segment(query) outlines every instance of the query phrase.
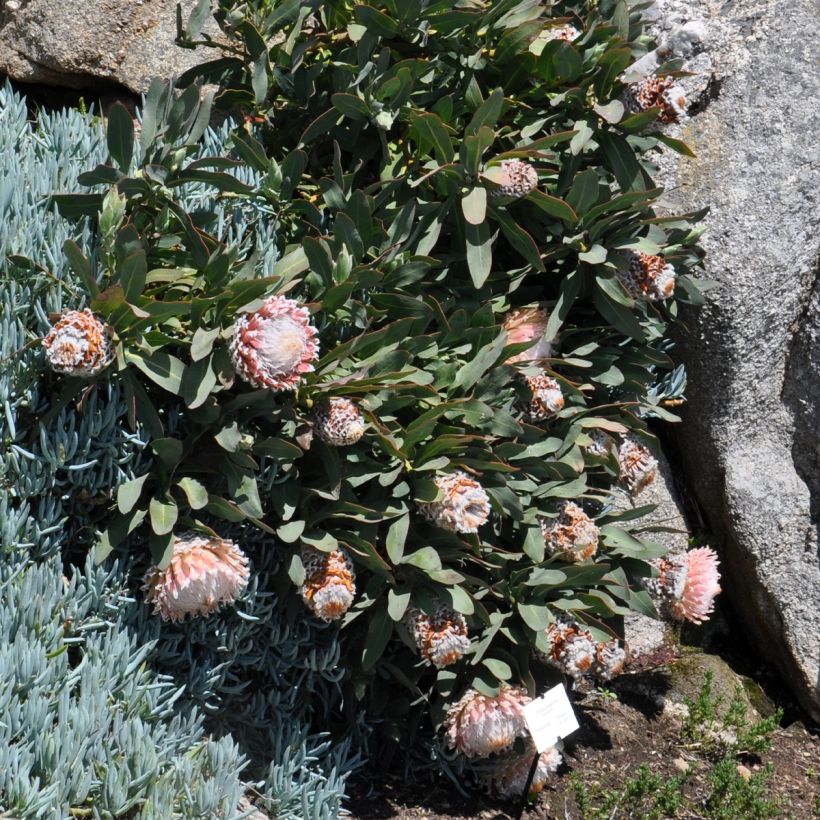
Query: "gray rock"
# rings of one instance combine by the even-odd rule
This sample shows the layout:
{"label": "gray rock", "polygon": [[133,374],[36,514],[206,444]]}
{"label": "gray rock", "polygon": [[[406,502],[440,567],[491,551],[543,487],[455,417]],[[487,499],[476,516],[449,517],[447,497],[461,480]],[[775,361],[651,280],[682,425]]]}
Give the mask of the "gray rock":
{"label": "gray rock", "polygon": [[820,248],[820,72],[820,40],[816,36],[819,0],[719,2],[712,0],[662,0],[657,24],[666,31],[689,22],[701,23],[703,52],[696,56],[700,87],[706,91],[696,115],[670,133],[685,140],[698,155],[693,161],[663,156],[667,206],[680,212],[711,205],[704,242],[708,276],[721,282],[704,309],[688,314],[680,349],[689,371],[688,403],[678,433],[687,481],[714,532],[723,538],[724,589],[745,621],[760,656],[776,663],[805,708],[820,721],[820,557],[818,553],[820,478],[818,447],[820,384],[820,288],[817,283]]}
{"label": "gray rock", "polygon": [[[121,84],[137,93],[145,93],[153,76],[174,77],[198,62],[214,58],[202,50],[186,50],[175,45],[177,0],[85,0],[75,3],[52,0],[0,0],[0,71],[19,81],[80,88],[92,87],[101,81]],[[197,0],[182,0],[183,20],[187,17]],[[210,34],[216,34],[215,23],[211,22]]]}

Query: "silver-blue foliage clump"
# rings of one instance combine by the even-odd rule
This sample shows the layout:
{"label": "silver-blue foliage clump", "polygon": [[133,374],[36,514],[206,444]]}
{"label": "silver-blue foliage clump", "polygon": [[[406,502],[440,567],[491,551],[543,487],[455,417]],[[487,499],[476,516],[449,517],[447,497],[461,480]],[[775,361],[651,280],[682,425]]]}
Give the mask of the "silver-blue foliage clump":
{"label": "silver-blue foliage clump", "polygon": [[[140,598],[141,559],[124,559],[96,568],[86,554],[104,509],[119,484],[144,471],[149,457],[145,432],[129,425],[127,405],[117,385],[102,381],[63,407],[55,406],[56,382],[43,371],[41,350],[31,343],[46,332],[49,314],[84,305],[60,247],[71,237],[93,257],[97,241],[90,228],[66,222],[46,206],[50,192],[77,190],[77,175],[106,158],[105,137],[100,121],[75,111],[39,115],[36,125],[28,121],[25,102],[7,87],[0,90],[0,439],[0,811],[19,818],[86,816],[171,817],[245,817],[239,802],[247,792],[258,807],[280,818],[331,818],[340,814],[346,774],[357,763],[347,744],[333,744],[309,731],[308,720],[325,720],[337,698],[338,650],[334,631],[282,609],[276,585],[284,574],[277,549],[260,534],[237,527],[231,536],[242,543],[254,563],[254,578],[235,610],[189,625],[166,627],[147,611]],[[235,243],[254,242],[263,265],[271,219],[209,199],[205,191],[192,185],[185,206],[212,214],[212,232]],[[227,128],[208,134],[202,151],[220,150]]]}

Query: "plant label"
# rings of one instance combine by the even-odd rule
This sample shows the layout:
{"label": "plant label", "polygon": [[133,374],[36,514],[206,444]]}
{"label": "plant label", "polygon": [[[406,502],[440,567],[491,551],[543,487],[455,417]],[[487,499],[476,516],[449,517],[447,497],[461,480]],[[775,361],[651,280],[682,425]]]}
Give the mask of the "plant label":
{"label": "plant label", "polygon": [[571,734],[579,728],[579,724],[563,684],[559,684],[524,707],[523,714],[529,730],[539,754],[553,746],[560,740]]}

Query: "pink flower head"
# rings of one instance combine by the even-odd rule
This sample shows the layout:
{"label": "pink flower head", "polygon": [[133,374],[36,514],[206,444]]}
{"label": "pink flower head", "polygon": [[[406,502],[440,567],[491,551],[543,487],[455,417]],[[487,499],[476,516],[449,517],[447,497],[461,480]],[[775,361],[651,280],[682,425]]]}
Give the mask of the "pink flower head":
{"label": "pink flower head", "polygon": [[501,161],[499,166],[488,169],[487,176],[500,186],[491,192],[491,196],[498,197],[523,198],[530,194],[538,185],[538,175],[536,169],[529,163],[517,158]]}
{"label": "pink flower head", "polygon": [[458,750],[469,757],[484,757],[507,749],[512,746],[516,738],[528,734],[523,714],[523,707],[531,700],[523,688],[502,684],[498,696],[491,697],[471,689],[456,703],[449,707],[445,721],[449,746]]}
{"label": "pink flower head", "polygon": [[428,615],[416,607],[411,607],[405,617],[406,624],[422,657],[427,664],[440,668],[456,663],[470,647],[467,625],[463,615],[440,603],[433,615]]}
{"label": "pink flower head", "polygon": [[720,575],[718,567],[718,557],[714,550],[707,547],[702,547],[677,555],[664,558],[653,562],[658,569],[658,578],[648,580],[647,586],[660,600],[662,610],[676,620],[687,620],[698,625],[707,620],[713,610],[715,597],[720,593]]}
{"label": "pink flower head", "polygon": [[143,587],[146,603],[154,603],[154,612],[158,612],[163,620],[182,621],[186,616],[208,615],[226,603],[233,603],[247,583],[249,573],[247,556],[230,540],[204,536],[194,533],[174,538],[172,559],[165,569],[152,566],[145,575]]}
{"label": "pink flower head", "polygon": [[528,342],[533,342],[529,348],[506,359],[508,364],[513,364],[518,362],[545,359],[550,357],[552,352],[551,345],[544,338],[549,317],[544,309],[537,307],[526,307],[512,310],[506,317],[503,324],[503,328],[507,335],[507,344],[516,344]]}
{"label": "pink flower head", "polygon": [[629,266],[627,271],[617,270],[618,278],[632,298],[653,301],[669,298],[674,294],[676,279],[675,269],[662,256],[643,253],[630,252],[628,256]]}
{"label": "pink flower head", "polygon": [[304,546],[301,557],[305,572],[305,579],[299,591],[304,602],[318,618],[327,622],[339,619],[347,612],[353,602],[356,593],[354,567],[346,551],[340,548],[329,552],[325,552]]}
{"label": "pink flower head", "polygon": [[542,421],[554,415],[564,407],[565,400],[559,384],[556,380],[544,374],[526,378],[527,385],[531,392],[532,396],[527,412],[528,417],[534,421]]}
{"label": "pink flower head", "polygon": [[460,471],[437,476],[435,482],[443,497],[440,501],[419,503],[419,509],[431,522],[448,531],[463,533],[474,533],[488,520],[490,512],[489,497],[479,483]]}
{"label": "pink flower head", "polygon": [[[526,784],[533,759],[537,751],[533,743],[528,742],[528,748],[521,754],[510,754],[499,759],[497,765],[487,778],[488,784],[495,793],[504,798],[520,798]],[[527,796],[533,797],[542,791],[549,777],[557,771],[562,761],[561,752],[554,746],[547,749],[540,755],[535,773]]]}
{"label": "pink flower head", "polygon": [[590,633],[569,616],[563,615],[555,622],[549,625],[546,631],[549,647],[548,654],[537,653],[541,660],[559,669],[564,673],[576,679],[590,672],[595,659],[595,642]]}
{"label": "pink flower head", "polygon": [[115,354],[112,339],[113,332],[110,327],[95,317],[88,308],[81,311],[65,311],[43,340],[46,358],[51,368],[57,372],[84,378],[94,377],[107,367],[113,360]]}
{"label": "pink flower head", "polygon": [[637,495],[656,479],[658,463],[652,454],[651,450],[633,437],[626,437],[618,450],[618,459],[620,471],[619,479],[631,495]]}
{"label": "pink flower head", "polygon": [[627,109],[637,114],[652,108],[660,108],[658,119],[665,124],[678,122],[686,116],[686,102],[683,90],[671,76],[649,76],[629,86],[626,96]]}
{"label": "pink flower head", "polygon": [[240,377],[254,387],[275,390],[295,390],[303,375],[314,370],[314,362],[318,356],[317,329],[311,324],[309,310],[294,300],[281,296],[272,296],[256,312],[241,315],[237,320],[229,346],[229,352],[234,369]]}
{"label": "pink flower head", "polygon": [[351,445],[360,440],[365,431],[365,423],[363,415],[357,405],[347,398],[339,397],[331,397],[328,401],[320,404],[314,414],[314,429],[319,438],[331,445],[338,447]]}
{"label": "pink flower head", "polygon": [[551,556],[556,556],[568,562],[584,561],[594,555],[598,547],[599,529],[581,507],[571,501],[564,501],[556,518],[541,520],[541,528],[544,536],[547,553]]}

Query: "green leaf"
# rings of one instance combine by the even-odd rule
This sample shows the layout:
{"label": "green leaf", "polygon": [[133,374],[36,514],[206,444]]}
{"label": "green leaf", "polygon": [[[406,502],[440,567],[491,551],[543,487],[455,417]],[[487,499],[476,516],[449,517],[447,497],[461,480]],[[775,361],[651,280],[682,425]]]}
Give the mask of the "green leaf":
{"label": "green leaf", "polygon": [[154,564],[160,569],[164,569],[170,564],[173,554],[174,534],[171,532],[166,534],[160,534],[154,533],[149,536],[149,546]]}
{"label": "green leaf", "polygon": [[501,225],[502,231],[507,240],[522,256],[525,260],[537,270],[543,272],[545,268],[537,245],[529,234],[515,222],[508,212],[500,208],[492,208],[492,216]]}
{"label": "green leaf", "polygon": [[684,142],[660,133],[656,133],[652,135],[658,140],[680,154],[692,158],[697,157],[690,147]]}
{"label": "green leaf", "polygon": [[198,0],[197,4],[193,8],[189,16],[186,29],[186,35],[192,39],[196,39],[210,16],[211,10],[212,0]]}
{"label": "green leaf", "polygon": [[424,547],[406,556],[402,559],[401,563],[419,568],[424,571],[440,570],[442,567],[440,558],[434,547]]}
{"label": "green leaf", "polygon": [[607,258],[607,249],[600,245],[594,244],[588,251],[580,253],[578,256],[579,260],[587,263],[593,265],[601,264],[605,262]]}
{"label": "green leaf", "polygon": [[236,452],[242,440],[242,434],[236,422],[234,422],[225,427],[217,434],[214,437],[221,447],[229,452]]}
{"label": "green leaf", "polygon": [[491,129],[495,126],[501,113],[504,101],[504,89],[499,87],[494,90],[478,108],[464,131],[465,138],[478,133],[479,129],[485,126]]}
{"label": "green leaf", "polygon": [[472,360],[462,366],[457,373],[452,386],[467,391],[477,383],[491,367],[495,365],[507,343],[506,335],[502,333],[491,342],[480,349]]}
{"label": "green leaf", "polygon": [[122,171],[127,174],[130,167],[134,145],[134,126],[132,118],[122,103],[117,102],[108,110],[107,143],[110,155],[115,160]]}
{"label": "green leaf", "polygon": [[512,677],[513,673],[511,667],[506,663],[495,658],[483,658],[482,663],[498,680],[507,681]]}
{"label": "green leaf", "polygon": [[487,204],[487,195],[486,190],[481,186],[476,186],[468,191],[462,198],[461,203],[465,220],[472,225],[479,225],[485,221]]}
{"label": "green leaf", "polygon": [[597,172],[593,169],[588,169],[576,175],[566,200],[579,216],[583,216],[597,201],[599,194],[599,178]]}
{"label": "green leaf", "polygon": [[578,217],[574,210],[566,202],[559,198],[551,196],[539,190],[534,190],[528,195],[527,202],[531,203],[546,213],[556,218],[573,224],[578,221]]}
{"label": "green leaf", "polygon": [[63,247],[63,251],[74,274],[81,280],[89,295],[93,297],[98,295],[100,291],[96,281],[93,275],[91,265],[88,259],[82,252],[77,243],[69,239],[64,242]]}
{"label": "green leaf", "polygon": [[124,289],[125,299],[130,302],[136,302],[141,295],[145,286],[147,271],[146,255],[142,249],[126,257],[120,265],[119,274],[119,279]]}
{"label": "green leaf", "polygon": [[355,5],[354,14],[358,22],[366,27],[368,31],[379,36],[389,38],[393,37],[399,31],[399,24],[384,13],[370,6],[364,5]]}
{"label": "green leaf", "polygon": [[393,621],[400,622],[405,613],[410,602],[411,596],[411,592],[398,593],[391,588],[388,592],[388,613]]}
{"label": "green leaf", "polygon": [[237,131],[232,134],[231,138],[234,148],[239,155],[250,167],[259,172],[265,173],[269,168],[270,162],[265,153],[264,146],[251,135]]}
{"label": "green leaf", "polygon": [[402,561],[404,546],[408,532],[410,519],[409,514],[405,514],[393,522],[388,529],[385,542],[385,546],[388,557],[393,564],[397,564]]}
{"label": "green leaf", "polygon": [[596,138],[600,144],[606,165],[615,177],[622,191],[642,191],[646,189],[640,164],[632,148],[623,136],[603,130],[597,133]]}
{"label": "green leaf", "polygon": [[481,288],[490,274],[492,265],[492,245],[493,237],[490,228],[486,221],[479,225],[465,224],[466,255],[469,271],[475,288]]}
{"label": "green leaf", "polygon": [[440,164],[446,164],[452,162],[454,157],[454,149],[449,135],[440,118],[436,114],[426,113],[416,118],[412,125],[421,143],[432,145]]}
{"label": "green leaf", "polygon": [[54,205],[62,216],[69,219],[78,219],[86,217],[96,217],[103,204],[103,194],[61,194],[57,193],[49,196],[49,206]]}
{"label": "green leaf", "polygon": [[220,331],[219,327],[208,329],[200,327],[196,329],[192,338],[190,351],[191,359],[195,362],[205,358],[210,354],[213,347],[214,341],[218,338]]}
{"label": "green leaf", "polygon": [[291,558],[288,568],[288,575],[290,579],[297,587],[301,587],[305,580],[305,570],[300,556],[298,553],[294,553]]}
{"label": "green leaf", "polygon": [[645,336],[643,329],[635,316],[628,308],[617,302],[611,300],[600,288],[596,288],[593,294],[593,302],[603,318],[623,334],[639,341],[645,341]]}
{"label": "green leaf", "polygon": [[182,442],[178,439],[167,437],[162,437],[151,441],[151,448],[162,464],[168,471],[172,471],[182,458],[183,448]]}
{"label": "green leaf", "polygon": [[187,367],[184,373],[181,385],[181,395],[187,406],[191,409],[195,409],[201,406],[209,398],[217,383],[217,373],[213,363],[213,359],[210,357],[193,363]]}
{"label": "green leaf", "polygon": [[304,531],[306,525],[304,520],[295,520],[279,526],[276,530],[277,537],[285,543],[295,543],[300,537]]}
{"label": "green leaf", "polygon": [[165,535],[172,532],[178,516],[178,509],[176,503],[171,499],[166,497],[163,501],[157,498],[152,498],[149,503],[149,513],[152,529],[156,535]]}
{"label": "green leaf", "polygon": [[546,328],[545,337],[548,341],[554,341],[561,326],[566,319],[579,292],[582,280],[581,276],[577,270],[572,272],[561,281],[559,298],[553,310],[550,314]]}
{"label": "green leaf", "polygon": [[449,597],[452,608],[458,612],[467,615],[472,615],[475,611],[475,607],[472,598],[462,587],[456,585],[449,587],[442,591],[443,597]]}
{"label": "green leaf", "polygon": [[124,515],[131,511],[139,499],[144,485],[150,474],[145,475],[123,483],[117,489],[117,506],[120,512]]}
{"label": "green leaf", "polygon": [[365,101],[353,94],[340,92],[332,95],[331,100],[335,108],[350,119],[357,121],[364,120],[368,118],[371,113]]}
{"label": "green leaf", "polygon": [[184,477],[176,484],[182,489],[186,496],[189,506],[194,510],[198,510],[204,508],[208,502],[208,492],[204,485],[195,479],[188,477]]}
{"label": "green leaf", "polygon": [[389,616],[386,603],[383,599],[376,604],[370,617],[370,621],[365,640],[365,644],[362,659],[362,666],[365,671],[373,668],[382,655],[389,641],[393,630],[393,621]]}
{"label": "green leaf", "polygon": [[176,395],[180,394],[181,384],[185,369],[185,365],[178,359],[160,350],[146,356],[130,351],[126,351],[126,360],[135,366],[152,381],[164,389]]}

